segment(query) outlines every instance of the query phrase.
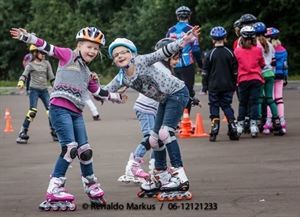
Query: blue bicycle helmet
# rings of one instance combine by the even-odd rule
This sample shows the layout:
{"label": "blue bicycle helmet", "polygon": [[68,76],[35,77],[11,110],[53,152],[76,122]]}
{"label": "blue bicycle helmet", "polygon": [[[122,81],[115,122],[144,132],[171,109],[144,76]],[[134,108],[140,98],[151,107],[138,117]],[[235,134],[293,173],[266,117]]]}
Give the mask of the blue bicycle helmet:
{"label": "blue bicycle helmet", "polygon": [[257,36],[258,35],[264,35],[266,32],[266,25],[262,22],[256,22],[253,26],[255,30]]}
{"label": "blue bicycle helmet", "polygon": [[227,35],[227,33],[225,29],[223,28],[225,27],[219,26],[215,26],[217,27],[213,27],[210,32],[210,35],[213,40],[220,40],[224,39]]}
{"label": "blue bicycle helmet", "polygon": [[267,28],[267,30],[265,34],[266,37],[268,37],[272,38],[277,39],[280,33],[280,31],[276,28],[272,27],[268,27],[270,28]]}
{"label": "blue bicycle helmet", "polygon": [[111,59],[112,57],[112,53],[115,48],[121,46],[123,46],[129,49],[132,53],[136,55],[137,53],[137,49],[133,42],[125,38],[116,38],[109,46],[108,52]]}

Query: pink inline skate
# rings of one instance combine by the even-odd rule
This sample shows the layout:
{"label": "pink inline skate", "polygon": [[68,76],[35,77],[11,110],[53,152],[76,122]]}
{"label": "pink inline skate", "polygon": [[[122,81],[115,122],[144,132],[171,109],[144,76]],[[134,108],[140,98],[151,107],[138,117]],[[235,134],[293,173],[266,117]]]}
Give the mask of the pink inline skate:
{"label": "pink inline skate", "polygon": [[65,177],[61,177],[57,178],[58,177],[52,177],[50,180],[46,195],[46,200],[42,202],[39,206],[39,210],[47,211],[51,210],[56,211],[60,210],[64,211],[68,210],[72,211],[76,210],[76,206],[74,202],[73,202],[75,198],[72,194],[68,193],[64,187],[66,179]]}

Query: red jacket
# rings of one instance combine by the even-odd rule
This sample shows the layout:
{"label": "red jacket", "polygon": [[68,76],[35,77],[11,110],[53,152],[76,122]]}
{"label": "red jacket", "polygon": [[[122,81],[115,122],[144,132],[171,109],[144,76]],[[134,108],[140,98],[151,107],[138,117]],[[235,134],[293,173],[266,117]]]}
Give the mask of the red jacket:
{"label": "red jacket", "polygon": [[262,69],[265,65],[265,62],[263,56],[262,50],[260,47],[254,46],[248,49],[243,48],[238,46],[234,51],[234,53],[238,62],[238,77],[237,82],[238,84],[244,81],[257,80],[262,81],[260,82],[264,83],[264,79],[261,74],[262,70]]}

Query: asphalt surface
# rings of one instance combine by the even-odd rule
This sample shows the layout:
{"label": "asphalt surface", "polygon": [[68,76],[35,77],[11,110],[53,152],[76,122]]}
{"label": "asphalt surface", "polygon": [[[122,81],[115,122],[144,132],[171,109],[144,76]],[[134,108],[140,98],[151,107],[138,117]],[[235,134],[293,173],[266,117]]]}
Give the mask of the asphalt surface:
{"label": "asphalt surface", "polygon": [[[46,114],[41,102],[39,102],[37,117],[31,125],[29,133],[30,137],[29,143],[25,145],[16,144],[15,140],[28,108],[28,98],[24,95],[0,95],[0,217],[12,216],[16,217],[31,216],[156,216],[170,216],[245,217],[300,217],[300,131],[299,101],[300,92],[298,88],[292,88],[285,91],[285,103],[288,132],[285,136],[281,137],[259,135],[257,139],[252,139],[249,135],[245,135],[238,141],[231,142],[226,135],[227,128],[226,123],[222,122],[221,130],[216,143],[210,143],[207,138],[179,139],[181,147],[185,168],[191,184],[190,190],[193,194],[193,199],[189,201],[170,203],[162,203],[150,198],[139,198],[135,195],[139,189],[138,185],[118,183],[117,178],[124,173],[125,166],[130,152],[134,150],[141,138],[138,122],[132,109],[137,93],[129,91],[129,101],[123,105],[107,103],[102,106],[98,105],[101,115],[102,121],[93,121],[90,111],[86,108],[84,112],[90,143],[94,151],[94,171],[106,193],[107,203],[113,205],[104,210],[97,210],[84,206],[88,201],[81,184],[78,160],[73,161],[72,166],[68,171],[66,188],[76,196],[77,211],[73,212],[42,212],[38,210],[38,205],[43,201],[50,175],[57,157],[60,152],[60,146],[51,140]],[[190,119],[195,120],[196,112],[201,112],[207,132],[209,128],[207,96],[201,96],[202,108],[194,108]],[[14,133],[3,133],[5,123],[4,116],[5,108],[10,108]],[[234,100],[235,109],[238,103]],[[150,158],[147,154],[146,161]]]}

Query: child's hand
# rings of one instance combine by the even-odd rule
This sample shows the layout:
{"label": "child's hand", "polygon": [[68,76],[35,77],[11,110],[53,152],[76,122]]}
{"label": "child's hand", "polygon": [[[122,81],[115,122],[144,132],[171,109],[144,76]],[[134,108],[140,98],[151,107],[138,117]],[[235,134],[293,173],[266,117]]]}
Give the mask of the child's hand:
{"label": "child's hand", "polygon": [[23,80],[19,80],[17,86],[19,89],[23,89],[25,84],[24,85],[24,81]]}
{"label": "child's hand", "polygon": [[94,81],[95,80],[99,81],[99,77],[96,72],[92,72],[91,77]]}
{"label": "child's hand", "polygon": [[196,40],[198,37],[200,33],[201,28],[197,25],[198,26],[195,26],[183,36],[182,41],[183,39],[182,47],[183,47],[187,44]]}
{"label": "child's hand", "polygon": [[28,34],[26,30],[21,28],[12,28],[10,31],[10,33],[12,37],[13,38],[18,40],[22,40],[21,39],[23,35],[28,37]]}
{"label": "child's hand", "polygon": [[11,36],[14,40],[15,39],[22,41],[26,43],[35,44],[37,40],[37,37],[32,33],[28,33],[25,29],[19,28],[11,28],[10,31]]}

